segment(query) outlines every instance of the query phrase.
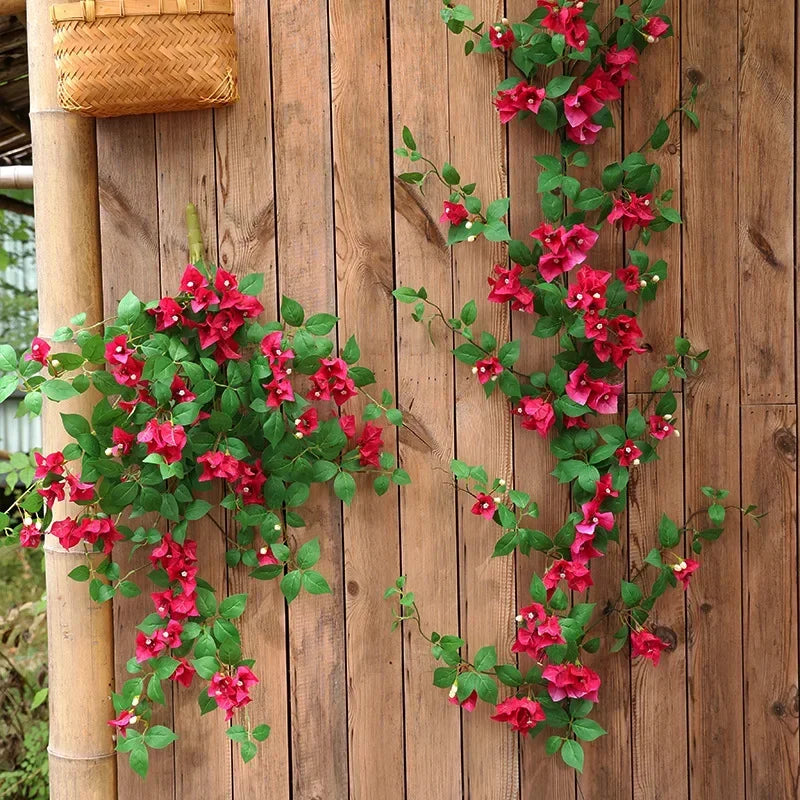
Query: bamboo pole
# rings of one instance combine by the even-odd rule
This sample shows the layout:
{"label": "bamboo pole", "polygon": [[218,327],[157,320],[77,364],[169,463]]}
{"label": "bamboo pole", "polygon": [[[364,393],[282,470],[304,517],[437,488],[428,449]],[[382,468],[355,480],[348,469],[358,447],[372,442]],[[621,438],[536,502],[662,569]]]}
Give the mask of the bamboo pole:
{"label": "bamboo pole", "polygon": [[9,15],[18,16],[25,13],[26,9],[26,5],[25,0],[0,0],[0,16],[7,16]]}
{"label": "bamboo pole", "polygon": [[[46,337],[78,311],[86,311],[89,319],[102,319],[102,306],[97,169],[94,121],[61,111],[58,105],[49,14],[50,0],[31,0],[27,12],[31,122],[35,179],[36,242],[41,333]],[[77,552],[65,552],[54,537],[47,535],[44,547],[48,604],[50,733],[49,750],[51,800],[113,800],[116,796],[116,762],[108,719],[113,715],[109,699],[113,684],[112,603],[96,604],[89,599],[86,586],[68,579],[67,574],[85,558]],[[67,441],[59,420],[60,410],[90,415],[94,398],[81,394],[68,408],[44,406],[43,435],[46,450],[60,449]],[[55,511],[63,516],[71,511],[64,504]]]}
{"label": "bamboo pole", "polygon": [[33,187],[33,167],[28,165],[20,165],[16,166],[6,166],[0,167],[0,189],[29,189]]}

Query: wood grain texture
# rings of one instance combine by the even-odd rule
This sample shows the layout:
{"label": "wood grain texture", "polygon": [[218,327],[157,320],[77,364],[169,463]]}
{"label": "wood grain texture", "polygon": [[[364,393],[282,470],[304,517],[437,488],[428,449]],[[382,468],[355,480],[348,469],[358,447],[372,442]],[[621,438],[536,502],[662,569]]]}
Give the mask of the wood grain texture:
{"label": "wood grain texture", "polygon": [[[400,430],[400,462],[415,479],[401,494],[401,534],[403,571],[418,600],[425,628],[443,633],[458,633],[458,578],[455,494],[448,466],[454,451],[454,372],[452,335],[439,323],[434,328],[435,345],[431,343],[425,326],[411,320],[411,306],[398,305],[398,400],[411,430]],[[431,673],[433,663],[429,646],[410,625],[404,629],[404,668],[406,796],[409,800],[426,800],[431,797],[452,800],[462,797],[460,711],[448,703],[446,690],[432,686]],[[390,4],[393,127],[395,146],[401,146],[402,127],[406,124],[417,138],[418,148],[439,165],[448,160],[448,86],[440,79],[447,66],[447,32],[443,25],[409,26],[406,21],[416,12],[417,0],[397,0]],[[431,182],[424,196],[394,176],[396,284],[418,288],[424,284],[430,296],[451,316],[452,261],[438,219],[447,193],[441,185]],[[397,159],[396,173],[409,170],[406,159]],[[419,47],[427,53],[421,64],[417,56]],[[471,715],[464,713],[466,725]]]}
{"label": "wood grain texture", "polygon": [[[272,102],[270,82],[270,27],[266,2],[248,4],[248,25],[238,27],[239,73],[242,95],[239,103],[214,112],[214,136],[216,163],[216,198],[219,266],[239,276],[255,272],[265,274],[264,287],[260,297],[267,319],[274,319],[278,306],[273,175]],[[262,746],[253,762],[244,764],[235,745],[232,762],[234,796],[251,797],[263,792],[266,785],[269,800],[284,800],[290,796],[290,761],[285,604],[277,581],[258,581],[248,578],[248,568],[241,566],[227,570],[229,594],[248,592],[248,613],[242,617],[240,627],[244,655],[255,659],[259,683],[253,692],[252,725],[268,722],[271,728],[269,740]],[[231,531],[234,524],[229,514],[227,524]]]}
{"label": "wood grain texture", "polygon": [[[366,6],[358,0],[331,0],[330,7],[331,67],[337,286],[341,343],[354,334],[360,344],[363,363],[374,369],[378,385],[396,392],[394,303],[390,293],[394,283],[392,246],[387,26],[384,5],[375,3]],[[375,610],[384,607],[383,593],[400,572],[398,494],[392,490],[381,500],[375,500],[368,475],[359,477],[356,501],[344,513],[344,530],[348,703],[350,748],[349,771],[351,796],[360,800],[402,798],[404,791],[402,676],[402,639],[386,635],[388,618]],[[387,427],[384,433],[385,447],[395,449],[395,433]],[[349,411],[358,413],[364,401],[350,402]],[[378,741],[385,757],[376,757],[374,748]]]}
{"label": "wood grain texture", "polygon": [[[669,590],[659,599],[649,619],[648,627],[670,645],[657,667],[643,658],[634,659],[631,670],[631,713],[633,760],[633,800],[687,800],[689,789],[687,764],[686,667],[686,615],[684,590],[679,586]],[[657,532],[662,513],[679,524],[683,517],[683,451],[681,438],[673,437],[659,444],[660,459],[632,472],[628,498],[629,557],[631,570],[640,568],[650,549],[659,546]],[[628,408],[638,408],[646,416],[653,411],[653,405],[646,411],[651,394],[628,394]],[[655,571],[649,567],[643,576],[647,590],[651,589]],[[674,425],[682,431],[682,409],[680,403],[674,415]],[[674,563],[686,554],[680,549],[669,557],[665,557],[665,563]]]}
{"label": "wood grain texture", "polygon": [[[188,259],[188,250],[184,215],[187,202],[195,202],[210,260],[217,260],[214,135],[212,111],[160,114],[156,119],[156,132],[162,289],[165,294],[175,293]],[[216,710],[198,718],[196,686],[186,691],[174,692],[174,711],[175,731],[179,738],[175,744],[176,794],[178,798],[201,797],[211,800],[225,800],[232,797],[231,746],[225,735],[226,724],[221,713]],[[218,509],[189,526],[188,536],[197,541],[199,574],[218,591],[226,591],[225,540],[225,517]],[[214,770],[197,769],[197,764],[214,763]]]}
{"label": "wood grain texture", "polygon": [[[697,487],[711,483],[731,491],[730,503],[739,502],[739,441],[739,308],[737,264],[736,178],[738,36],[732,18],[721,26],[709,16],[707,4],[693,0],[682,0],[682,55],[684,87],[690,79],[700,83],[699,101],[703,119],[698,132],[683,123],[684,217],[692,222],[683,232],[683,261],[684,331],[697,350],[712,349],[700,374],[685,385],[685,462],[687,514],[707,505]],[[707,548],[702,569],[689,591],[689,681],[690,793],[693,800],[744,796],[744,757],[742,737],[741,587],[740,524],[732,517],[722,545]],[[721,298],[713,314],[709,313],[711,298]],[[728,265],[706,270],[704,264]],[[724,750],[726,759],[716,757]]]}
{"label": "wood grain texture", "polygon": [[797,550],[797,430],[796,405],[747,406],[742,412],[742,492],[747,497],[757,497],[768,514],[760,523],[750,519],[745,522],[743,535],[744,613],[745,725],[745,770],[747,797],[789,800],[797,797],[800,784],[800,742],[797,712],[798,665]]}
{"label": "wood grain texture", "polygon": [[[794,225],[788,210],[792,206],[794,193],[790,165],[794,154],[794,74],[797,44],[791,35],[773,36],[763,22],[765,12],[778,21],[786,32],[793,30],[796,5],[789,0],[773,0],[767,5],[748,0],[738,2],[739,38],[738,217],[739,263],[741,317],[741,402],[781,403],[795,400],[795,355],[793,342],[784,335],[792,328],[795,317],[794,282]],[[769,309],[769,314],[759,313],[759,309]]]}
{"label": "wood grain texture", "polygon": [[[103,271],[104,317],[115,315],[118,301],[130,290],[143,299],[160,297],[160,268],[158,238],[158,199],[155,157],[155,125],[153,116],[102,120],[97,126],[98,173]],[[133,652],[136,625],[153,610],[150,582],[138,578],[141,572],[131,578],[142,588],[142,594],[134,599],[118,597],[114,599],[115,680],[118,690],[130,676],[125,664]],[[119,800],[147,800],[157,791],[174,798],[174,746],[150,752],[150,766],[146,780],[135,778],[125,758],[120,758],[117,787]],[[147,552],[141,549],[130,559],[127,548],[120,547],[116,555],[122,574],[147,564]],[[172,683],[163,685],[169,707],[154,706],[153,723],[172,726]],[[132,523],[157,527],[159,518],[149,515]]]}
{"label": "wood grain texture", "polygon": [[[465,180],[477,183],[476,194],[487,203],[507,195],[505,133],[489,100],[494,87],[504,76],[504,64],[495,58],[464,59],[462,38],[448,38],[450,88],[451,158]],[[470,513],[470,498],[459,495],[458,508],[462,637],[468,641],[471,655],[484,645],[496,645],[498,654],[507,654],[512,643],[517,601],[514,562],[509,558],[491,559],[496,528]],[[456,371],[456,456],[469,464],[484,464],[490,477],[512,478],[512,419],[505,399],[498,391],[487,402],[481,386],[468,369],[459,365]],[[519,796],[519,769],[516,737],[483,714],[464,720],[463,738],[464,797],[473,800],[509,800]],[[480,238],[473,243],[463,243],[454,249],[454,308],[456,312],[471,298],[477,302],[479,328],[491,331],[501,343],[509,334],[508,309],[486,301],[486,279],[492,264],[505,260],[505,250]],[[471,6],[477,19],[497,20],[503,16],[503,3],[483,0]]]}
{"label": "wood grain texture", "polygon": [[[300,302],[311,313],[336,311],[332,176],[332,157],[327,4],[320,0],[300,5],[290,0],[271,1],[274,100],[275,162],[280,284],[282,292]],[[307,799],[348,795],[348,749],[344,617],[343,538],[341,505],[328,486],[314,486],[307,506],[301,509],[308,528],[299,532],[303,538],[320,537],[321,555],[318,567],[330,583],[334,594],[312,597],[302,594],[289,608],[293,797]],[[308,47],[297,49],[296,31],[303,30]]]}

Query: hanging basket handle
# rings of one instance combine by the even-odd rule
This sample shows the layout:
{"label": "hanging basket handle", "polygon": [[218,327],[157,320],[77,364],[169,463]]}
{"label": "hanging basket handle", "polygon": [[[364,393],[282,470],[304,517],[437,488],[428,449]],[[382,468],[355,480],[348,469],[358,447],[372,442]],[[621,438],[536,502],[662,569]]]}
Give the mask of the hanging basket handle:
{"label": "hanging basket handle", "polygon": [[205,14],[212,13],[233,14],[233,0],[156,0],[94,0],[79,0],[79,2],[61,3],[51,6],[51,20],[53,24],[70,21],[81,21],[92,23],[98,18],[138,16]]}

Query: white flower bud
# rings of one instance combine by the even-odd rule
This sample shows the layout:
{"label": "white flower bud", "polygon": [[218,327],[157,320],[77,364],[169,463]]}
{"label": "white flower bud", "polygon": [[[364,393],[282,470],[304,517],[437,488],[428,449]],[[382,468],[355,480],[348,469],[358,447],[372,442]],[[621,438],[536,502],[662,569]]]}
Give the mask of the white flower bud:
{"label": "white flower bud", "polygon": [[673,433],[674,436],[679,438],[680,436],[680,431],[674,428]]}
{"label": "white flower bud", "polygon": [[494,497],[493,496],[493,500],[496,504],[500,504],[501,500],[502,499],[498,496]]}
{"label": "white flower bud", "polygon": [[671,413],[667,413],[665,414],[664,415],[664,419],[668,421],[672,419],[672,415]]}
{"label": "white flower bud", "polygon": [[653,44],[656,41],[654,36],[650,35],[647,36],[647,41],[649,44]]}
{"label": "white flower bud", "polygon": [[262,555],[262,556],[267,554],[268,550],[268,548],[267,547],[263,547],[259,549],[259,554]]}
{"label": "white flower bud", "polygon": [[472,370],[472,374],[476,374],[478,373],[478,369],[477,366],[473,366],[471,372]]}
{"label": "white flower bud", "polygon": [[134,707],[138,706],[138,705],[140,701],[140,698],[137,694],[131,701],[131,706]]}
{"label": "white flower bud", "polygon": [[640,464],[640,460],[641,459],[637,458],[633,460],[633,464],[634,466],[638,466]]}
{"label": "white flower bud", "polygon": [[296,431],[294,435],[296,439],[302,439],[303,437],[303,433],[300,431]]}
{"label": "white flower bud", "polygon": [[657,275],[653,275],[651,280],[652,280],[653,283],[657,283],[660,281],[660,277]]}
{"label": "white flower bud", "polygon": [[471,243],[475,241],[476,237],[473,235],[472,235],[467,238],[467,242]]}
{"label": "white flower bud", "polygon": [[640,287],[644,288],[647,284],[647,282],[645,279],[641,279],[639,283]]}
{"label": "white flower bud", "polygon": [[491,377],[491,381],[493,382],[497,381],[498,377],[497,375],[492,375]]}
{"label": "white flower bud", "polygon": [[453,699],[456,695],[458,690],[458,684],[456,680],[452,685],[449,692],[449,697]]}
{"label": "white flower bud", "polygon": [[274,530],[279,531],[281,530],[281,525],[279,524],[275,524],[274,526]]}
{"label": "white flower bud", "polygon": [[505,17],[504,16],[501,20],[501,24],[508,26],[509,24],[509,19]]}
{"label": "white flower bud", "polygon": [[33,521],[31,517],[27,516],[23,519],[23,525],[27,527],[33,524]]}
{"label": "white flower bud", "polygon": [[473,222],[470,220],[465,223],[465,228],[468,230],[472,228],[473,226]]}
{"label": "white flower bud", "polygon": [[300,418],[296,418],[294,421],[294,423],[296,426],[301,424],[301,420]]}
{"label": "white flower bud", "polygon": [[130,719],[128,724],[132,725],[136,723],[138,721],[138,717],[135,715],[133,715]]}
{"label": "white flower bud", "polygon": [[502,478],[498,480],[498,484],[501,486],[505,486],[506,484],[506,480]]}
{"label": "white flower bud", "polygon": [[60,361],[57,359],[52,359],[51,364],[54,368],[58,368],[60,365]]}
{"label": "white flower bud", "polygon": [[523,618],[524,619],[522,615],[517,615],[515,618],[516,622],[520,623],[523,622]]}
{"label": "white flower bud", "polygon": [[105,456],[110,457],[114,454],[114,449],[111,447],[107,447],[104,451]]}

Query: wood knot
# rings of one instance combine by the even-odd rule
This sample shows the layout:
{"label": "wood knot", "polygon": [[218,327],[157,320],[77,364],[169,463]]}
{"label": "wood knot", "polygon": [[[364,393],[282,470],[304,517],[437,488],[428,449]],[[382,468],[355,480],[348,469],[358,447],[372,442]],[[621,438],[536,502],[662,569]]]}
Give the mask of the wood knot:
{"label": "wood knot", "polygon": [[796,454],[797,440],[795,434],[788,429],[782,427],[774,432],[773,437],[773,443],[777,451],[782,455],[789,459],[794,460]]}
{"label": "wood knot", "polygon": [[776,716],[781,717],[785,716],[787,712],[786,707],[783,702],[777,701],[772,704],[771,709],[772,713]]}
{"label": "wood knot", "polygon": [[705,602],[700,605],[700,608],[701,612],[706,613],[710,613],[712,609],[712,605],[709,603]]}
{"label": "wood knot", "polygon": [[360,587],[358,583],[353,580],[347,581],[347,588],[348,594],[354,597],[358,595],[360,591]]}
{"label": "wood knot", "polygon": [[762,256],[768,265],[776,269],[780,268],[780,264],[770,244],[763,235],[752,227],[748,226],[747,231],[748,237],[754,246]]}
{"label": "wood knot", "polygon": [[672,652],[676,649],[678,641],[677,633],[671,628],[666,626],[656,625],[653,632],[663,641],[668,644],[667,651]]}
{"label": "wood knot", "polygon": [[687,76],[692,83],[699,85],[703,84],[705,81],[705,77],[699,68],[695,67],[690,67],[687,71]]}
{"label": "wood knot", "polygon": [[673,155],[677,153],[678,152],[678,148],[676,144],[674,143],[670,143],[667,147],[666,149],[669,154]]}

